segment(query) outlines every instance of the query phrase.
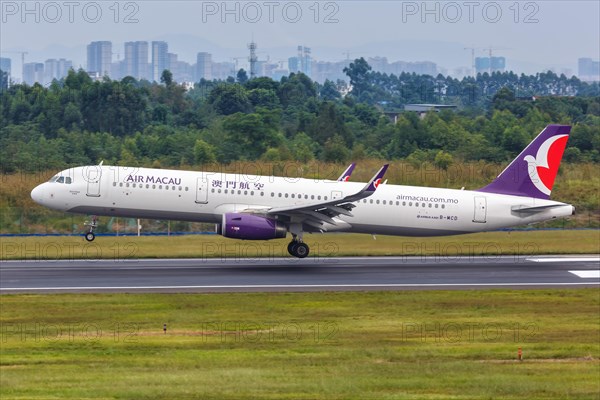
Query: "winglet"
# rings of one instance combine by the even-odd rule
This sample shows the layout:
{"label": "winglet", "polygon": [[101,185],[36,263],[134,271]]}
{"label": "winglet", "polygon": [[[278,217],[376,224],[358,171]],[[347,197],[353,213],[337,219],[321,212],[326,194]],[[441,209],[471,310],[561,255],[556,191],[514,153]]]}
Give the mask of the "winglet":
{"label": "winglet", "polygon": [[390,164],[386,164],[381,167],[381,168],[369,182],[363,191],[371,193],[374,192],[381,183],[382,180]]}
{"label": "winglet", "polygon": [[344,182],[348,181],[356,165],[356,163],[351,163],[347,168],[340,176],[337,180],[338,181],[344,181]]}

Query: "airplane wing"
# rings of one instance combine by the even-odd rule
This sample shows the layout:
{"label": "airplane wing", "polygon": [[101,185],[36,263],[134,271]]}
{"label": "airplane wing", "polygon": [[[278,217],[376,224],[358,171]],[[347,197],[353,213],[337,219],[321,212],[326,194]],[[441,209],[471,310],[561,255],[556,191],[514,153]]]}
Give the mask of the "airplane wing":
{"label": "airplane wing", "polygon": [[374,193],[379,185],[389,165],[385,164],[381,168],[361,190],[353,194],[337,199],[306,204],[270,208],[262,211],[265,215],[269,216],[289,218],[306,224],[318,229],[325,223],[336,225],[334,218],[340,215],[352,216],[351,210],[357,205],[352,203],[370,196]]}
{"label": "airplane wing", "polygon": [[351,163],[347,168],[340,176],[337,180],[338,181],[348,181],[356,165],[356,163]]}

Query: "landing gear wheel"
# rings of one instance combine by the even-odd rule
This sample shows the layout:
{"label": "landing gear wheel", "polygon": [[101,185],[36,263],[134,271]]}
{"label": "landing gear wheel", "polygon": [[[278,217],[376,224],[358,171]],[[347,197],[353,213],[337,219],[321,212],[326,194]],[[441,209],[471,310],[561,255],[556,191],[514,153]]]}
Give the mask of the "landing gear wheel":
{"label": "landing gear wheel", "polygon": [[294,241],[293,241],[289,243],[288,248],[288,252],[293,256],[299,258],[304,258],[308,256],[309,252],[309,247],[305,243],[301,243]]}
{"label": "landing gear wheel", "polygon": [[309,246],[304,243],[299,243],[295,246],[294,250],[294,254],[293,255],[299,258],[304,258],[308,256],[309,252]]}
{"label": "landing gear wheel", "polygon": [[88,242],[92,242],[95,238],[94,230],[97,228],[98,224],[98,220],[96,216],[92,216],[92,220],[90,221],[85,221],[84,225],[90,228],[85,234],[85,238]]}
{"label": "landing gear wheel", "polygon": [[295,255],[295,249],[298,243],[297,241],[291,241],[288,245],[287,249],[290,255],[296,256]]}

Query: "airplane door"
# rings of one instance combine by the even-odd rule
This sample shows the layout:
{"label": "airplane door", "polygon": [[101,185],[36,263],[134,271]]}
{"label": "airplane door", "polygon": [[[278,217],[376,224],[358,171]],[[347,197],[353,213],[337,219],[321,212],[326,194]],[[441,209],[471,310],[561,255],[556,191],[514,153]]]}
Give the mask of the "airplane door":
{"label": "airplane door", "polygon": [[207,204],[208,202],[208,179],[205,177],[198,177],[197,180],[196,194],[196,198],[195,202],[199,204]]}
{"label": "airplane door", "polygon": [[332,191],[331,194],[331,200],[341,199],[342,197],[342,192],[340,191]]}
{"label": "airplane door", "polygon": [[486,223],[487,209],[487,201],[486,197],[482,196],[476,196],[474,199],[474,215],[473,222],[480,223]]}
{"label": "airplane door", "polygon": [[87,196],[94,197],[100,197],[100,185],[102,172],[102,168],[99,166],[90,166],[84,170],[84,177],[87,182]]}

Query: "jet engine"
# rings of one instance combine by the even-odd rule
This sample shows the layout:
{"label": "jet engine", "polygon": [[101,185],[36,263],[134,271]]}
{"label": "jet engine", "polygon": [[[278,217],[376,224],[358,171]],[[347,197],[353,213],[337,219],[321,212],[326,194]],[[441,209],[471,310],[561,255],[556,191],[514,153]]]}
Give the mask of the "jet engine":
{"label": "jet engine", "polygon": [[287,233],[287,227],[282,223],[273,219],[268,218],[252,214],[242,213],[227,213],[223,215],[222,223],[216,225],[216,232],[225,237],[246,240],[267,240],[281,238],[285,238]]}

